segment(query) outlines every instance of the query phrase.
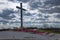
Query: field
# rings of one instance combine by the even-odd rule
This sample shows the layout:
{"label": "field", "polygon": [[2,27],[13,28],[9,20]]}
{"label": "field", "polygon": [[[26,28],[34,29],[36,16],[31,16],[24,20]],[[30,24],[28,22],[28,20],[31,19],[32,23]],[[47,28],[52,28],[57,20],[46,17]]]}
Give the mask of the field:
{"label": "field", "polygon": [[54,33],[60,34],[60,28],[54,29],[55,28],[47,29],[49,28],[45,29],[38,29],[37,31],[43,32]]}

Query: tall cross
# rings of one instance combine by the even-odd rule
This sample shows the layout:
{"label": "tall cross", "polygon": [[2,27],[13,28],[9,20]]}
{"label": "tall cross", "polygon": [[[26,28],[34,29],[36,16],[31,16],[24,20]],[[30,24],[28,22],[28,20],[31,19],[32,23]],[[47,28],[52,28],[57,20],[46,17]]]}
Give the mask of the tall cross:
{"label": "tall cross", "polygon": [[23,28],[23,12],[22,14],[23,10],[25,11],[27,10],[22,7],[22,3],[20,3],[20,7],[18,6],[15,7],[19,9],[20,9],[21,13],[21,28]]}

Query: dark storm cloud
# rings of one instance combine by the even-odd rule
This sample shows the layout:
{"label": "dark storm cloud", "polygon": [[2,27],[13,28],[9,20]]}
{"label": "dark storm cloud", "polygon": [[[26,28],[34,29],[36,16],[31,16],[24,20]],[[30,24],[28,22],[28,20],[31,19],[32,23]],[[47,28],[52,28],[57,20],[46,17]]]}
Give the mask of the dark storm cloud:
{"label": "dark storm cloud", "polygon": [[5,19],[11,19],[15,17],[13,14],[13,16],[9,16],[9,15],[15,12],[11,9],[4,9],[2,13],[1,12],[0,17],[4,18]]}

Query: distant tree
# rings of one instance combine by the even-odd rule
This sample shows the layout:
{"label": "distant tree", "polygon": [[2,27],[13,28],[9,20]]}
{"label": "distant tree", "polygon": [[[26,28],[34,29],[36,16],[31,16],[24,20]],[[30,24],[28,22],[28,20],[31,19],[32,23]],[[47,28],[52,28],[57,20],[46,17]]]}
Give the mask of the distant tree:
{"label": "distant tree", "polygon": [[37,27],[27,27],[27,29],[37,29]]}
{"label": "distant tree", "polygon": [[18,27],[13,27],[13,29],[18,29]]}

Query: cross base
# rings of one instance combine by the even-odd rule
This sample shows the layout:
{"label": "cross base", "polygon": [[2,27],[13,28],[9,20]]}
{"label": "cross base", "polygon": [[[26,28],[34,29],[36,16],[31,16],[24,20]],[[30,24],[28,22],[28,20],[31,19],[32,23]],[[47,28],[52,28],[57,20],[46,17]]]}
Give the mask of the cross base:
{"label": "cross base", "polygon": [[22,30],[25,28],[23,27],[18,28],[21,30]]}

